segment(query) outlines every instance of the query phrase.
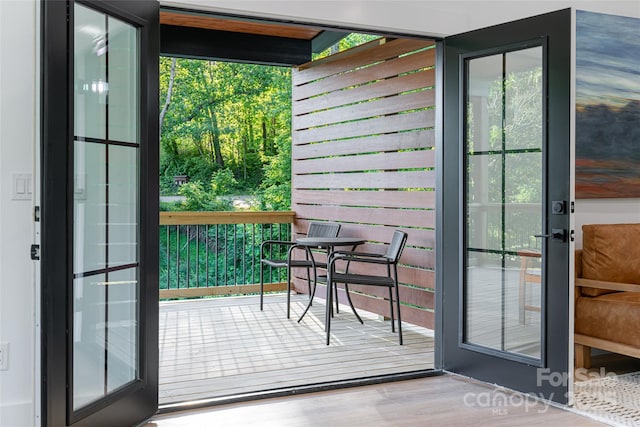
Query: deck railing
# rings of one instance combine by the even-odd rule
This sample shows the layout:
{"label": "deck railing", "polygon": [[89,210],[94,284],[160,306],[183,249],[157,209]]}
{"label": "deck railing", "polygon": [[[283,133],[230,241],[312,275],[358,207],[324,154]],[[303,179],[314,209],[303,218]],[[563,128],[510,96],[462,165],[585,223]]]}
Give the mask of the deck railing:
{"label": "deck railing", "polygon": [[540,239],[535,239],[534,234],[543,232],[542,223],[541,205],[533,203],[488,203],[482,204],[469,204],[469,224],[470,238],[474,245],[479,245],[485,248],[503,249],[514,254],[518,251],[524,249],[540,249]]}
{"label": "deck railing", "polygon": [[[293,211],[285,212],[160,212],[160,299],[249,294],[259,292],[260,256],[260,244],[266,239],[291,240],[291,226],[295,215]],[[286,289],[285,276],[282,271],[266,268],[265,275],[265,291],[277,291]]]}

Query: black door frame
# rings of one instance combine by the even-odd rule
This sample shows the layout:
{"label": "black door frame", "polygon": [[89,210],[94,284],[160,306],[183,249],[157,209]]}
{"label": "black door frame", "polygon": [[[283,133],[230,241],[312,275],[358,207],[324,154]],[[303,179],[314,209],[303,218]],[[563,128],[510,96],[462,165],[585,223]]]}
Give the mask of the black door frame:
{"label": "black door frame", "polygon": [[[559,385],[548,376],[557,379],[557,372],[568,378],[570,348],[569,323],[569,243],[547,242],[547,258],[554,261],[545,263],[547,275],[546,312],[543,349],[547,351],[541,356],[545,366],[535,367],[521,361],[507,359],[464,349],[460,342],[460,306],[464,237],[463,198],[464,191],[462,125],[460,104],[462,87],[460,60],[465,53],[542,38],[548,41],[547,60],[547,140],[553,154],[545,159],[547,164],[546,200],[566,200],[569,206],[571,160],[570,156],[571,70],[571,10],[567,9],[445,38],[443,53],[443,128],[438,201],[440,202],[436,220],[437,245],[436,278],[437,287],[436,300],[437,325],[436,330],[436,361],[442,369],[525,392],[530,392],[562,404],[567,404],[568,379]],[[546,215],[545,229],[559,228],[569,230],[569,215]]]}
{"label": "black door frame", "polygon": [[158,4],[154,1],[121,2],[110,0],[81,1],[86,5],[140,27],[140,122],[147,125],[140,127],[140,236],[139,271],[141,284],[139,293],[140,309],[139,363],[138,380],[79,412],[74,413],[69,388],[73,365],[70,334],[73,330],[72,296],[73,258],[73,122],[74,118],[73,95],[73,1],[53,1],[41,0],[41,88],[41,181],[41,288],[41,373],[41,412],[42,426],[95,426],[128,425],[135,419],[141,421],[157,411],[158,367],[158,218],[159,204],[157,176],[159,164],[158,123],[159,99],[158,76],[159,27]]}

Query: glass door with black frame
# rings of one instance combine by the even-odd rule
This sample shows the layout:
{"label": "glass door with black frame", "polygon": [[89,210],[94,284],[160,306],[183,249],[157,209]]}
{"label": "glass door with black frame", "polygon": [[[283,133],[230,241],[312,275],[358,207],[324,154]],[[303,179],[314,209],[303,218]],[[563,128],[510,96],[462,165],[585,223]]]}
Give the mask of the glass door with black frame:
{"label": "glass door with black frame", "polygon": [[[44,36],[55,30],[56,36],[44,41],[44,147],[43,166],[46,191],[57,197],[44,203],[43,234],[44,254],[57,253],[60,263],[43,262],[43,276],[57,280],[45,280],[44,295],[57,294],[46,302],[44,346],[46,350],[43,417],[47,426],[133,425],[151,416],[157,409],[157,282],[156,278],[157,236],[157,211],[149,200],[158,193],[146,185],[156,180],[153,173],[157,148],[157,119],[149,122],[150,110],[157,116],[157,45],[158,5],[154,2],[91,1],[87,2],[44,2],[43,9]],[[66,237],[50,239],[62,223]],[[48,98],[59,88],[68,95],[53,99]],[[63,117],[66,124],[49,124]],[[60,65],[66,72],[57,72],[54,64]],[[64,341],[55,341],[52,336],[64,336]],[[53,155],[52,150],[63,152],[64,156]],[[53,370],[63,371],[63,375],[53,374]],[[54,297],[61,304],[50,304]]]}
{"label": "glass door with black frame", "polygon": [[567,209],[551,210],[555,206],[566,207],[570,192],[569,185],[570,41],[571,13],[567,10],[522,20],[447,38],[444,42],[445,72],[444,144],[445,158],[457,159],[457,167],[448,167],[443,176],[444,211],[442,227],[447,238],[443,259],[443,363],[445,369],[563,403],[567,400],[569,355],[568,288],[569,245],[566,238],[569,221]]}

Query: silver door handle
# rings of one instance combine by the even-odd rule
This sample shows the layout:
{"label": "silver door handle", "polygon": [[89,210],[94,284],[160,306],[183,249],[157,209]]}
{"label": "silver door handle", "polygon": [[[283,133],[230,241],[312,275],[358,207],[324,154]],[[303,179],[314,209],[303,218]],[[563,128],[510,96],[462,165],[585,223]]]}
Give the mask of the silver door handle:
{"label": "silver door handle", "polygon": [[566,230],[562,229],[552,229],[552,232],[549,234],[538,234],[534,235],[535,237],[540,238],[551,238],[554,240],[558,240],[565,241],[566,239]]}

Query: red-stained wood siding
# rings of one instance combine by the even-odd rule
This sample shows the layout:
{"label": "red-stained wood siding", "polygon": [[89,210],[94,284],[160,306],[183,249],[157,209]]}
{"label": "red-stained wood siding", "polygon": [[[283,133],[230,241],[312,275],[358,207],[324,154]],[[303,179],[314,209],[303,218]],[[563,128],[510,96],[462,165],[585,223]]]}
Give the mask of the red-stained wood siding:
{"label": "red-stained wood siding", "polygon": [[[292,207],[296,214],[293,232],[300,236],[306,232],[310,220],[342,222],[341,235],[362,237],[368,241],[358,250],[384,252],[395,228],[408,232],[408,242],[400,262],[399,275],[403,321],[434,328],[435,254],[435,151],[434,144],[435,108],[435,47],[432,41],[405,39],[380,39],[362,46],[301,66],[293,71]],[[386,290],[353,286],[353,301],[358,307],[385,315],[389,315]],[[299,292],[306,292],[306,282],[296,276],[294,285]],[[324,295],[325,290],[318,290],[318,296]]]}

